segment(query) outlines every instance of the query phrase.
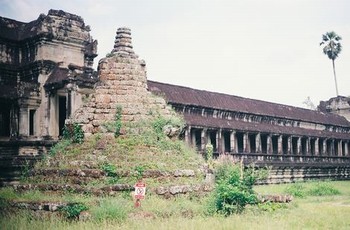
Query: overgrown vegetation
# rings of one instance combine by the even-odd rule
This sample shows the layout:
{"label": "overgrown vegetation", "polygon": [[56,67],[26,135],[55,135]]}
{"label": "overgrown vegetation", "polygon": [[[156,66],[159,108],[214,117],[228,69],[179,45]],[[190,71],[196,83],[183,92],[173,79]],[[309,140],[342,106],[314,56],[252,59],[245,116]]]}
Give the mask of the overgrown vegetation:
{"label": "overgrown vegetation", "polygon": [[320,196],[339,195],[340,191],[333,186],[332,185],[329,181],[315,181],[315,182],[307,184],[299,182],[300,183],[295,183],[290,185],[285,189],[285,193],[292,195],[295,197],[301,198],[305,198],[307,196]]}
{"label": "overgrown vegetation", "polygon": [[69,124],[65,124],[64,128],[63,129],[63,138],[67,140],[71,140],[74,143],[79,143],[79,144],[83,143],[84,139],[84,133],[80,125],[76,123],[71,123]]}
{"label": "overgrown vegetation", "polygon": [[[156,196],[147,196],[140,209],[134,209],[132,199],[127,194],[116,197],[102,197],[95,200],[91,197],[77,197],[86,200],[82,203],[87,204],[91,217],[89,221],[67,221],[53,216],[48,218],[34,216],[27,211],[17,211],[11,214],[0,215],[1,229],[26,229],[30,230],[45,229],[143,229],[147,230],[164,229],[273,229],[348,229],[350,223],[348,219],[350,203],[350,181],[328,181],[331,186],[340,191],[340,195],[322,196],[307,196],[301,199],[295,198],[291,204],[280,204],[266,203],[252,206],[248,205],[240,215],[232,215],[228,218],[218,215],[210,216],[206,215],[208,197],[185,196],[172,199],[163,199]],[[254,188],[260,193],[275,194],[285,190],[291,184],[281,184],[279,185],[261,185]],[[1,188],[0,197],[15,197],[20,198],[20,194],[15,194],[13,190],[8,188]],[[305,188],[311,188],[318,182],[305,182]]]}
{"label": "overgrown vegetation", "polygon": [[[5,209],[11,200],[20,200],[33,201],[37,200],[54,201],[61,201],[70,203],[62,211],[68,219],[76,219],[82,211],[87,211],[91,215],[88,222],[67,221],[54,218],[39,219],[24,211],[20,215],[0,214],[0,222],[6,223],[5,229],[31,229],[28,225],[37,227],[34,229],[65,229],[73,227],[80,229],[112,228],[117,229],[134,229],[138,228],[151,229],[187,228],[195,224],[199,228],[215,228],[219,224],[224,228],[238,228],[249,226],[259,221],[263,224],[254,227],[281,225],[276,220],[282,219],[287,223],[284,228],[295,228],[299,229],[303,227],[294,223],[289,223],[289,216],[295,211],[293,218],[299,219],[303,217],[300,213],[306,213],[309,207],[301,206],[306,202],[310,205],[319,205],[321,201],[330,202],[331,198],[325,199],[325,195],[335,196],[334,200],[343,205],[350,205],[350,192],[348,187],[336,188],[332,182],[326,182],[284,185],[283,191],[295,196],[296,200],[294,204],[259,203],[257,197],[254,184],[256,180],[266,176],[266,171],[257,171],[253,166],[246,168],[241,164],[235,164],[214,160],[209,145],[205,156],[208,161],[212,161],[211,165],[216,174],[216,187],[212,194],[187,194],[165,199],[149,192],[140,209],[134,209],[134,203],[129,191],[113,193],[108,196],[96,196],[91,193],[81,195],[73,191],[65,191],[60,194],[54,194],[36,190],[21,193],[9,188],[0,189],[0,209]],[[98,135],[88,138],[82,146],[79,142],[72,143],[73,138],[62,140],[51,149],[51,153],[37,168],[70,169],[93,169],[102,170],[107,177],[90,180],[83,185],[95,187],[108,186],[118,183],[124,183],[133,184],[142,178],[147,185],[147,192],[159,186],[163,186],[183,184],[199,184],[203,182],[204,178],[202,174],[196,173],[195,177],[187,178],[143,178],[147,170],[173,171],[179,169],[191,169],[197,172],[205,163],[202,157],[177,138],[170,139],[164,131],[164,127],[183,127],[183,120],[179,118],[167,118],[156,115],[153,120],[122,124],[127,133],[118,137]],[[35,178],[35,182],[46,183],[52,180],[56,182],[63,178]],[[311,223],[320,223],[318,216],[312,216],[314,222],[306,223],[307,228],[318,228]],[[343,199],[339,191],[345,191],[347,198]],[[336,208],[329,210],[337,212],[336,220],[341,215]],[[120,172],[128,172],[126,177],[121,176]],[[116,132],[116,122],[112,129]],[[229,214],[231,218],[223,218]],[[349,226],[342,224],[340,228]],[[322,227],[330,225],[323,223]],[[275,194],[275,190],[268,192]]]}
{"label": "overgrown vegetation", "polygon": [[70,203],[60,208],[61,213],[62,211],[66,217],[66,218],[71,219],[77,219],[79,216],[81,212],[88,210],[88,208],[85,204],[81,203]]}
{"label": "overgrown vegetation", "polygon": [[116,106],[115,121],[115,133],[114,131],[115,137],[117,137],[122,133],[120,133],[122,125],[122,119],[121,121],[122,115],[122,107],[119,105]]}
{"label": "overgrown vegetation", "polygon": [[257,194],[253,191],[253,186],[257,179],[262,179],[263,173],[256,170],[252,167],[245,168],[242,164],[234,164],[230,162],[223,162],[217,166],[216,171],[216,186],[214,192],[214,208],[210,211],[214,211],[220,214],[227,216],[235,213],[239,213],[243,212],[246,206],[250,204],[257,204],[258,202]]}

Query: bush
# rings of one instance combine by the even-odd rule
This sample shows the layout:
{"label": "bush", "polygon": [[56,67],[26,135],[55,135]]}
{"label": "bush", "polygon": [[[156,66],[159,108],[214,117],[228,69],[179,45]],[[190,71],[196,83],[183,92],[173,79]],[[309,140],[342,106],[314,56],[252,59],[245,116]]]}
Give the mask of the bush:
{"label": "bush", "polygon": [[104,163],[101,167],[101,171],[102,169],[108,177],[117,177],[116,166],[112,164],[108,163]]}
{"label": "bush", "polygon": [[333,187],[334,186],[327,182],[318,182],[313,185],[308,192],[308,195],[315,196],[323,196],[332,195],[336,195],[340,194],[340,191]]}
{"label": "bush", "polygon": [[217,181],[216,186],[214,193],[214,199],[216,212],[222,214],[226,216],[235,213],[241,213],[244,209],[246,205],[251,204],[256,204],[258,200],[257,196],[253,190],[253,185],[257,179],[254,168],[243,169],[243,165],[232,164],[228,163],[224,163],[218,167],[216,174]]}
{"label": "bush", "polygon": [[88,210],[88,207],[85,205],[81,203],[70,203],[65,206],[64,206],[60,209],[68,219],[74,219],[78,218],[81,212],[84,211]]}
{"label": "bush", "polygon": [[293,184],[289,186],[287,186],[287,188],[285,190],[286,193],[295,196],[293,197],[297,197],[301,198],[305,197],[307,193],[306,190],[305,186],[303,184],[299,183],[294,183],[296,184]]}

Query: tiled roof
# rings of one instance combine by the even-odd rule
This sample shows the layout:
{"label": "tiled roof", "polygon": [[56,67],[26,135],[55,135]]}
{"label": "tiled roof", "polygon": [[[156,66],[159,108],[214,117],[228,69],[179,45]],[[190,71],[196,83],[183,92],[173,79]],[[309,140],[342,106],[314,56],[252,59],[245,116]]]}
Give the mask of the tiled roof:
{"label": "tiled roof", "polygon": [[178,104],[195,106],[215,109],[227,111],[234,111],[265,116],[292,119],[292,120],[316,123],[327,125],[335,125],[345,127],[350,127],[350,123],[344,117],[330,113],[324,113],[316,111],[285,105],[263,101],[246,98],[220,93],[201,90],[180,86],[156,82],[152,81],[148,81],[148,89],[156,94],[164,95],[170,104]]}

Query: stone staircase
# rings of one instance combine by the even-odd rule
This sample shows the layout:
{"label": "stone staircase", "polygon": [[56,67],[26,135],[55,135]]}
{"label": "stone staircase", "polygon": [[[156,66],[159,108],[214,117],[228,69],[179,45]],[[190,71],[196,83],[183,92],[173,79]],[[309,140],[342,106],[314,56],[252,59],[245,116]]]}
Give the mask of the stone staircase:
{"label": "stone staircase", "polygon": [[53,141],[36,141],[4,140],[0,140],[0,187],[9,184],[16,183],[19,181],[25,170],[29,170],[36,161],[40,159],[43,155],[47,153],[50,148],[57,142]]}

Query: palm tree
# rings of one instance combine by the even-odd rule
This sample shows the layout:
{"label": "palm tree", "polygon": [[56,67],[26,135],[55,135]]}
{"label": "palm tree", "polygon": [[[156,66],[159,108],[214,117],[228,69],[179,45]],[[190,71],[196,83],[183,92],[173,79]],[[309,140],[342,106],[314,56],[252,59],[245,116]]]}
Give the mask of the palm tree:
{"label": "palm tree", "polygon": [[334,77],[336,90],[336,94],[337,96],[339,95],[338,90],[337,81],[336,79],[335,64],[334,62],[340,53],[342,49],[342,47],[340,41],[342,38],[333,31],[331,32],[326,32],[328,33],[322,35],[322,41],[320,44],[321,47],[323,44],[323,53],[328,56],[328,58],[332,60],[333,70]]}

